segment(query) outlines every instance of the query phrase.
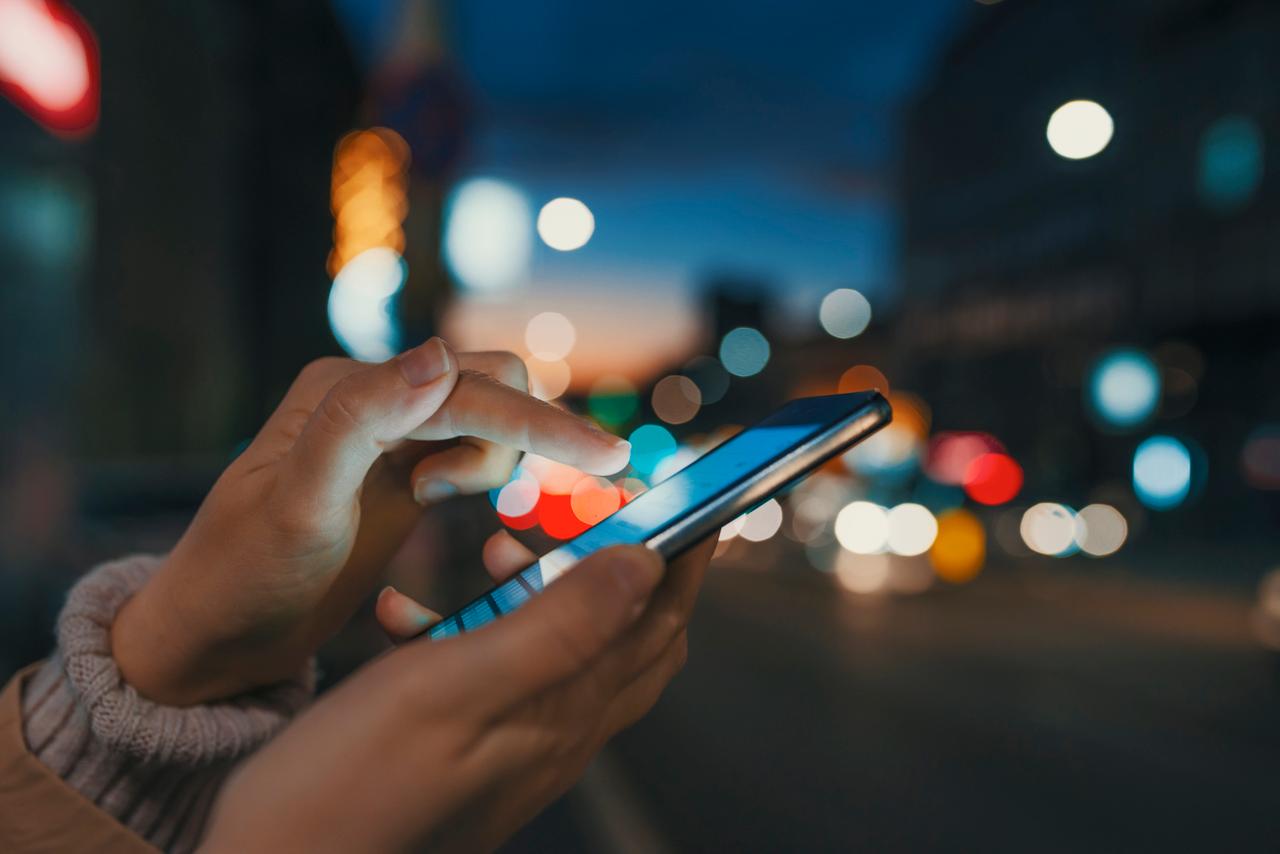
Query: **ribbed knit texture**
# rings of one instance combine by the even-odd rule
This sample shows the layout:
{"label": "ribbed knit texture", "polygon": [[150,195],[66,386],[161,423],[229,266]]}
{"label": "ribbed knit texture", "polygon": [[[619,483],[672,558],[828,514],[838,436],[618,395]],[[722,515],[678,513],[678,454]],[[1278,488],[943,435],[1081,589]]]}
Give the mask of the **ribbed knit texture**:
{"label": "ribbed knit texture", "polygon": [[31,752],[77,791],[162,851],[189,851],[196,847],[217,790],[236,762],[277,733],[309,701],[314,689],[314,671],[310,666],[296,679],[224,701],[185,708],[164,706],[145,699],[125,683],[111,654],[110,627],[121,606],[151,576],[161,559],[148,556],[136,556],[100,566],[75,585],[57,623],[57,651],[26,685],[22,700],[25,739]]}

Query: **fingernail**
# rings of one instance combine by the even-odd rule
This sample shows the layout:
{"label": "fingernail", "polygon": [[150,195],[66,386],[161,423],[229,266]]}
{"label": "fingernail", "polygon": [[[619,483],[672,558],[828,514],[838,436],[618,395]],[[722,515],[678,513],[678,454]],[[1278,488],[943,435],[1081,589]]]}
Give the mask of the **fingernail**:
{"label": "fingernail", "polygon": [[637,604],[637,611],[643,608],[645,600],[656,585],[663,571],[663,561],[657,553],[645,547],[639,546],[620,550],[612,564],[613,575],[631,598],[640,600]]}
{"label": "fingernail", "polygon": [[419,504],[436,503],[456,494],[458,490],[456,486],[446,481],[438,480],[422,479],[415,484],[414,497]]}
{"label": "fingernail", "polygon": [[422,344],[402,354],[399,358],[400,371],[409,385],[415,387],[425,385],[445,374],[450,369],[450,356],[444,343],[439,337],[433,337]]}

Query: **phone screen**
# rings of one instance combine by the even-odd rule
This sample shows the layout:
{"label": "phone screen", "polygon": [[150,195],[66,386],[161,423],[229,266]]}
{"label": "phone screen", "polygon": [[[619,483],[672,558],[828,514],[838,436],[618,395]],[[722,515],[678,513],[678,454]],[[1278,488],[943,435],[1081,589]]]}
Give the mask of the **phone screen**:
{"label": "phone screen", "polygon": [[775,461],[849,416],[856,407],[849,402],[859,395],[843,395],[795,400],[756,425],[742,431],[639,496],[585,532],[544,555],[533,564],[428,630],[431,638],[441,638],[473,630],[517,608],[589,554],[612,545],[642,543],[659,534],[693,510],[747,480]]}

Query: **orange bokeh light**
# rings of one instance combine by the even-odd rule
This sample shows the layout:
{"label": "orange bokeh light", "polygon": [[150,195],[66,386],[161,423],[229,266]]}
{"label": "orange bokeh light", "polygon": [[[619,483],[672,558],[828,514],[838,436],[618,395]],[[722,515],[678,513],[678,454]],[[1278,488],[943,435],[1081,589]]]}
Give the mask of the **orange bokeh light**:
{"label": "orange bokeh light", "polygon": [[583,477],[573,488],[570,495],[570,506],[577,519],[587,525],[594,525],[618,510],[622,503],[622,492],[606,479],[599,477]]}
{"label": "orange bokeh light", "polygon": [[968,582],[978,575],[982,568],[986,554],[986,534],[980,520],[970,511],[959,507],[942,513],[937,517],[938,531],[935,540],[928,553],[930,562],[939,578],[952,583]]}
{"label": "orange bokeh light", "polygon": [[846,393],[873,389],[877,389],[888,399],[891,389],[887,377],[878,369],[869,365],[856,365],[846,370],[841,376],[837,384],[837,393]]}

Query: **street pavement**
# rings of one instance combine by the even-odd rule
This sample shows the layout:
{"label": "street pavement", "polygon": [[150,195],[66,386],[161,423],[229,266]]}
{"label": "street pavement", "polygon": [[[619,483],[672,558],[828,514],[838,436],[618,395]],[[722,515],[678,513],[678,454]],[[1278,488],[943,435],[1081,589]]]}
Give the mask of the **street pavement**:
{"label": "street pavement", "polygon": [[769,572],[731,564],[713,567],[690,633],[691,661],[650,716],[614,741],[602,763],[575,791],[511,844],[510,850],[799,851],[1273,851],[1280,847],[1280,667],[1249,633],[1247,597],[1237,592],[1134,577],[1097,562],[1063,571],[1047,559],[997,566],[967,585],[907,596],[855,596],[839,589],[832,578],[785,561]]}

